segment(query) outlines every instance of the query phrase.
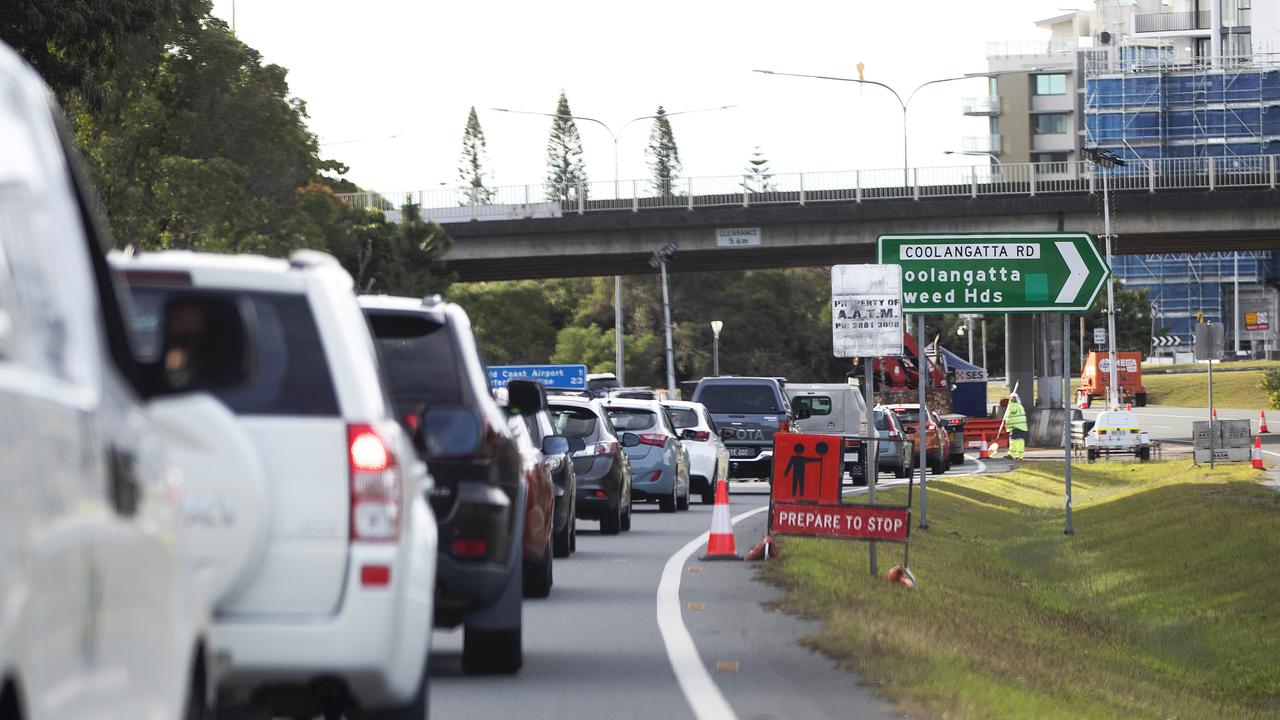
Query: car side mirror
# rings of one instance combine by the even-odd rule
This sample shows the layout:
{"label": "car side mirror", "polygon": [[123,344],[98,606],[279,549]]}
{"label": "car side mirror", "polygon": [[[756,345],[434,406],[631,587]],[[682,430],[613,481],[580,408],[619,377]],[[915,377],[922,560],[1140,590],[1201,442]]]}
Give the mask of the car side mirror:
{"label": "car side mirror", "polygon": [[532,415],[546,408],[546,400],[545,391],[541,383],[532,380],[516,379],[507,382],[508,402],[508,408],[515,413],[523,415]]}
{"label": "car side mirror", "polygon": [[162,346],[158,359],[146,369],[150,372],[150,384],[155,396],[189,392],[227,390],[244,384],[250,379],[252,363],[247,315],[240,300],[223,296],[203,295],[185,295],[170,300],[165,307],[162,322]]}
{"label": "car side mirror", "polygon": [[545,455],[558,455],[570,453],[570,444],[567,437],[560,435],[550,435],[543,438],[542,451]]}
{"label": "car side mirror", "polygon": [[639,436],[631,432],[624,432],[620,438],[621,443],[623,447],[635,447],[640,444],[640,440]]}
{"label": "car side mirror", "polygon": [[812,417],[812,412],[810,408],[806,407],[801,407],[796,410],[795,416],[799,420],[803,420],[808,419]]}
{"label": "car side mirror", "polygon": [[904,431],[908,434],[914,434],[917,432],[917,428],[914,426],[907,426]]}

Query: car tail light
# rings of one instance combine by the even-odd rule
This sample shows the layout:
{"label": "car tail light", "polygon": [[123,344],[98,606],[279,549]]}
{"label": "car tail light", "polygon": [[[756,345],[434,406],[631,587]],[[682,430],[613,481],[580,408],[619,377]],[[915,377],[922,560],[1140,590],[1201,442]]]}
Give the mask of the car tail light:
{"label": "car tail light", "polygon": [[413,413],[406,413],[405,418],[407,425],[411,431],[416,432],[419,428],[420,424],[420,420],[417,414]]}
{"label": "car tail light", "polygon": [[603,490],[598,489],[594,491],[594,497],[599,498],[603,498],[607,499],[607,493]]}
{"label": "car tail light", "polygon": [[488,551],[487,542],[484,538],[473,539],[461,538],[453,538],[451,545],[452,551],[455,556],[466,559],[481,558],[485,557]]}
{"label": "car tail light", "polygon": [[708,431],[694,431],[692,439],[696,441],[708,441],[712,434]]}
{"label": "car tail light", "polygon": [[645,433],[638,436],[641,444],[649,445],[657,447],[665,447],[667,443],[668,439],[666,435],[659,433]]}
{"label": "car tail light", "polygon": [[888,439],[895,440],[900,439],[900,433],[895,430],[890,430],[887,435]]}
{"label": "car tail light", "polygon": [[931,432],[937,430],[937,426],[934,422],[929,422],[927,425],[927,430]]}
{"label": "car tail light", "polygon": [[366,565],[361,567],[361,582],[362,586],[371,587],[383,587],[389,585],[391,572],[391,568],[386,565]]}
{"label": "car tail light", "polygon": [[617,445],[616,441],[609,440],[595,443],[584,448],[584,449],[573,454],[574,457],[611,456],[616,452]]}
{"label": "car tail light", "polygon": [[658,482],[661,478],[663,470],[656,470],[653,474],[649,482]]}
{"label": "car tail light", "polygon": [[370,425],[352,424],[348,426],[348,449],[350,473],[350,490],[351,520],[350,539],[354,541],[393,542],[399,539],[402,498],[399,468],[396,460],[384,441]]}
{"label": "car tail light", "polygon": [[789,428],[789,420],[785,419],[780,420],[778,430],[782,432],[787,432]]}
{"label": "car tail light", "polygon": [[844,447],[847,449],[860,447],[860,440],[854,439],[846,439],[844,442]]}

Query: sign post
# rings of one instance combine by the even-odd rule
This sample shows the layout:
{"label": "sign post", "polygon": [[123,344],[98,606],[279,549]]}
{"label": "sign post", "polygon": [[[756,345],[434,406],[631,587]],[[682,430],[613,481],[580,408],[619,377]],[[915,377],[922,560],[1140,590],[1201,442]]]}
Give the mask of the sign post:
{"label": "sign post", "polygon": [[[1108,264],[1099,253],[1091,235],[1081,232],[1012,233],[932,234],[884,234],[877,239],[878,262],[901,265],[903,273],[903,309],[918,315],[919,333],[924,336],[924,313],[1086,313],[1110,276]],[[1066,452],[1066,534],[1072,533],[1069,428],[1069,323],[1064,316],[1064,444]],[[921,456],[921,528],[928,528],[925,510],[926,481],[924,452]],[[1095,343],[1114,342],[1114,329],[1100,337],[1095,328]],[[1116,388],[1114,351],[1111,355],[1112,391]],[[923,414],[927,398],[921,381],[919,399]]]}
{"label": "sign post", "polygon": [[1214,414],[1212,369],[1214,360],[1220,358],[1224,335],[1223,326],[1200,322],[1197,326],[1194,338],[1194,359],[1208,361],[1208,402],[1210,430],[1210,463],[1211,469],[1215,468],[1215,447],[1214,438],[1217,434],[1216,421]]}
{"label": "sign post", "polygon": [[[904,320],[902,309],[902,276],[900,267],[879,265],[837,265],[832,268],[832,307],[833,353],[835,357],[848,358],[861,357],[864,368],[863,391],[866,406],[864,453],[866,458],[864,474],[868,487],[868,502],[874,506],[879,471],[878,462],[878,436],[875,430],[874,412],[873,357],[900,356],[903,348]],[[869,544],[869,567],[872,575],[878,575],[877,547],[874,541]]]}

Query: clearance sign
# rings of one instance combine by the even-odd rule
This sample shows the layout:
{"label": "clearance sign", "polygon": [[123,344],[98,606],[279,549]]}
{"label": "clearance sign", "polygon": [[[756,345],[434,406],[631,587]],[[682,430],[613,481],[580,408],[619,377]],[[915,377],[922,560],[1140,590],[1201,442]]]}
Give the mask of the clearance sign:
{"label": "clearance sign", "polygon": [[856,505],[842,503],[841,479],[844,465],[844,437],[836,436],[777,433],[774,438],[773,473],[770,515],[770,534],[906,542],[909,534],[910,512],[906,506]]}

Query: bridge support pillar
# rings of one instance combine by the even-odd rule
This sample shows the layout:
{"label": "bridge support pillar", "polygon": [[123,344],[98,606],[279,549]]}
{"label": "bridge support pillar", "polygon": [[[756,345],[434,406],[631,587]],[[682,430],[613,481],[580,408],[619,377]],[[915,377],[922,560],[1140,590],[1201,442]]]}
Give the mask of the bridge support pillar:
{"label": "bridge support pillar", "polygon": [[1039,354],[1041,365],[1035,404],[1030,413],[1030,427],[1033,443],[1038,446],[1061,447],[1064,407],[1062,389],[1064,344],[1062,314],[1043,314],[1035,316],[1038,323]]}
{"label": "bridge support pillar", "polygon": [[1006,342],[1006,348],[1008,367],[1008,381],[1010,390],[1016,386],[1025,407],[1031,408],[1034,395],[1034,362],[1033,341],[1034,315],[1010,314],[1008,322],[1008,336]]}

